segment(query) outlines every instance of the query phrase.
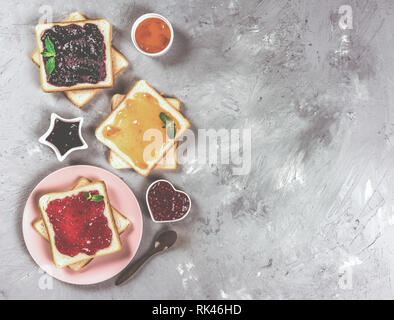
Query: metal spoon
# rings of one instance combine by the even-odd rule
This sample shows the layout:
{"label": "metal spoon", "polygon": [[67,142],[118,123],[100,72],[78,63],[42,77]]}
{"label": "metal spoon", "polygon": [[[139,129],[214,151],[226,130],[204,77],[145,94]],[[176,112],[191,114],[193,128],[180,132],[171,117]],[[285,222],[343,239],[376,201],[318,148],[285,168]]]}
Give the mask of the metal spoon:
{"label": "metal spoon", "polygon": [[152,246],[141,258],[134,263],[131,264],[124,269],[121,274],[117,279],[115,283],[116,285],[120,285],[132,276],[150,257],[159,252],[164,251],[173,245],[176,241],[177,237],[177,232],[170,230],[161,233],[156,237]]}

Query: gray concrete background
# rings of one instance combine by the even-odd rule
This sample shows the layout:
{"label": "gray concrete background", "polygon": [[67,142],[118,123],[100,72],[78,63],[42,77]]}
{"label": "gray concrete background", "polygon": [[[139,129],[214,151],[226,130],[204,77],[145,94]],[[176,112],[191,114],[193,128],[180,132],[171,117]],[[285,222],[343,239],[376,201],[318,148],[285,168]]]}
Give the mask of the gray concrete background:
{"label": "gray concrete background", "polygon": [[[98,298],[121,299],[125,298],[278,299],[309,298],[337,299],[392,298],[394,267],[394,160],[393,143],[394,133],[393,96],[394,2],[390,0],[308,1],[304,0],[210,1],[1,1],[0,20],[0,120],[1,126],[0,147],[0,297],[4,299],[19,298],[77,299]],[[23,207],[32,188],[51,171],[73,164],[97,165],[118,174],[135,192],[144,210],[144,235],[138,256],[147,249],[153,236],[162,227],[151,223],[144,205],[144,193],[149,181],[164,176],[192,195],[193,210],[187,219],[172,226],[179,234],[179,241],[174,249],[150,261],[140,273],[124,287],[115,287],[112,280],[94,286],[80,287],[54,281],[52,290],[39,290],[38,280],[42,275],[26,250],[21,231]],[[180,98],[184,104],[184,113],[192,122],[194,128],[252,128],[252,172],[247,176],[233,176],[229,166],[211,166],[187,163],[174,172],[155,173],[145,179],[132,171],[113,171],[106,160],[106,148],[94,138],[96,124],[108,113],[110,97],[115,93],[124,93],[136,79],[145,79],[160,91]],[[103,91],[83,110],[78,110],[61,94],[46,94],[40,90],[38,69],[28,58],[35,47],[34,26],[41,15],[40,6],[52,3],[55,20],[60,20],[76,9],[90,17],[106,17],[114,26],[113,43],[130,61],[130,67],[118,77],[114,88]],[[153,60],[138,53],[131,44],[129,31],[134,20],[141,14],[154,11],[172,20],[176,33],[174,46],[164,58]],[[37,139],[47,128],[50,115],[53,110],[66,117],[83,116],[85,120],[84,135],[89,145],[88,151],[75,152],[61,165],[50,149],[39,144]],[[353,30],[342,31],[338,26],[340,5],[351,4],[353,11]]]}

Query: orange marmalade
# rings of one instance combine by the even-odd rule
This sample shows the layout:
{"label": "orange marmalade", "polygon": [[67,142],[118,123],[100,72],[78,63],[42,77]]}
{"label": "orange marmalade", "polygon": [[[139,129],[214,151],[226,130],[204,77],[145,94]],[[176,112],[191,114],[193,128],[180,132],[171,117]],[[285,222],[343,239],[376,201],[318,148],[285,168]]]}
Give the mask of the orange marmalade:
{"label": "orange marmalade", "polygon": [[169,27],[166,22],[159,18],[147,18],[140,23],[136,29],[135,34],[135,39],[137,43],[141,50],[148,53],[157,53],[163,51],[168,45],[170,41],[171,37],[171,32]]}
{"label": "orange marmalade", "polygon": [[[144,159],[144,151],[147,146],[153,143],[159,142],[151,140],[144,141],[144,133],[150,129],[154,129],[161,133],[162,145],[155,146],[149,156],[152,160],[160,156],[155,152],[166,144],[168,140],[165,126],[163,129],[163,122],[160,118],[160,113],[165,111],[161,108],[157,99],[148,93],[137,92],[132,99],[125,100],[125,105],[116,115],[111,125],[107,125],[103,131],[103,135],[111,141],[139,167],[145,170],[149,165]],[[174,122],[176,128],[180,128],[179,122],[171,118]],[[168,117],[170,117],[169,113],[165,112]]]}

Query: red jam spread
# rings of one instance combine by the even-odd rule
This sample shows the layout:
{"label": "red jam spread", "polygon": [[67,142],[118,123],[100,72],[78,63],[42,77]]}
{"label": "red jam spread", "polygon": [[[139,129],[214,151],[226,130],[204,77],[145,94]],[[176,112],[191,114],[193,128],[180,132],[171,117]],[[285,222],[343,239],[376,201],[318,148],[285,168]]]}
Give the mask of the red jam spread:
{"label": "red jam spread", "polygon": [[[85,192],[80,192],[79,194],[65,197],[65,198],[53,200],[47,206],[46,212],[53,227],[55,235],[55,244],[58,251],[63,254],[73,257],[79,253],[83,253],[89,255],[93,255],[99,250],[106,248],[111,244],[112,238],[112,232],[108,225],[107,217],[104,215],[105,205],[105,201],[96,202],[84,197]],[[96,190],[89,193],[92,195],[97,195],[100,193]]]}
{"label": "red jam spread", "polygon": [[147,18],[140,23],[137,28],[135,34],[135,39],[137,43],[141,50],[148,53],[157,53],[163,51],[168,45],[170,41],[171,37],[171,32],[169,27],[166,22],[159,18]]}
{"label": "red jam spread", "polygon": [[[106,47],[103,36],[96,24],[87,23],[82,26],[74,24],[63,26],[55,26],[45,31],[42,35],[41,40],[45,51],[49,51],[44,41],[48,36],[53,45],[55,53],[55,65],[53,71],[49,74],[47,73],[47,81],[51,84],[57,86],[72,86],[81,83],[88,83],[95,84],[106,78]],[[43,56],[45,65],[51,57],[47,57]]]}
{"label": "red jam spread", "polygon": [[177,220],[181,218],[189,211],[190,207],[190,201],[188,197],[184,192],[178,191],[173,188],[171,184],[165,181],[158,181],[150,187],[147,198],[149,207],[155,221],[166,221]]}

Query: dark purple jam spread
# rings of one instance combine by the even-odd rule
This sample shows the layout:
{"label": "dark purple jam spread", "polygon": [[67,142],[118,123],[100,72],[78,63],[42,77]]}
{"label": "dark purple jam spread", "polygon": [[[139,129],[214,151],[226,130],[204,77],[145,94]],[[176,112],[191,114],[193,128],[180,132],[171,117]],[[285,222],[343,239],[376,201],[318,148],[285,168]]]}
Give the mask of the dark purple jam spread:
{"label": "dark purple jam spread", "polygon": [[69,150],[73,148],[78,147],[84,145],[80,138],[79,133],[79,122],[66,122],[56,118],[54,128],[46,139],[49,142],[55,146],[59,151],[62,156]]}
{"label": "dark purple jam spread", "polygon": [[[106,78],[106,48],[103,35],[95,24],[87,23],[82,27],[76,24],[72,24],[65,26],[55,26],[45,31],[42,35],[41,40],[45,49],[45,38],[48,37],[52,41],[56,53],[55,60],[55,67],[51,74],[47,74],[47,80],[51,85],[68,87],[81,83],[88,83],[95,84]],[[44,57],[44,64],[50,58]]]}
{"label": "dark purple jam spread", "polygon": [[160,180],[153,184],[149,189],[147,198],[149,207],[155,221],[166,221],[177,220],[183,217],[189,210],[191,205],[189,199],[184,192],[180,191],[174,189],[171,184],[166,181]]}

